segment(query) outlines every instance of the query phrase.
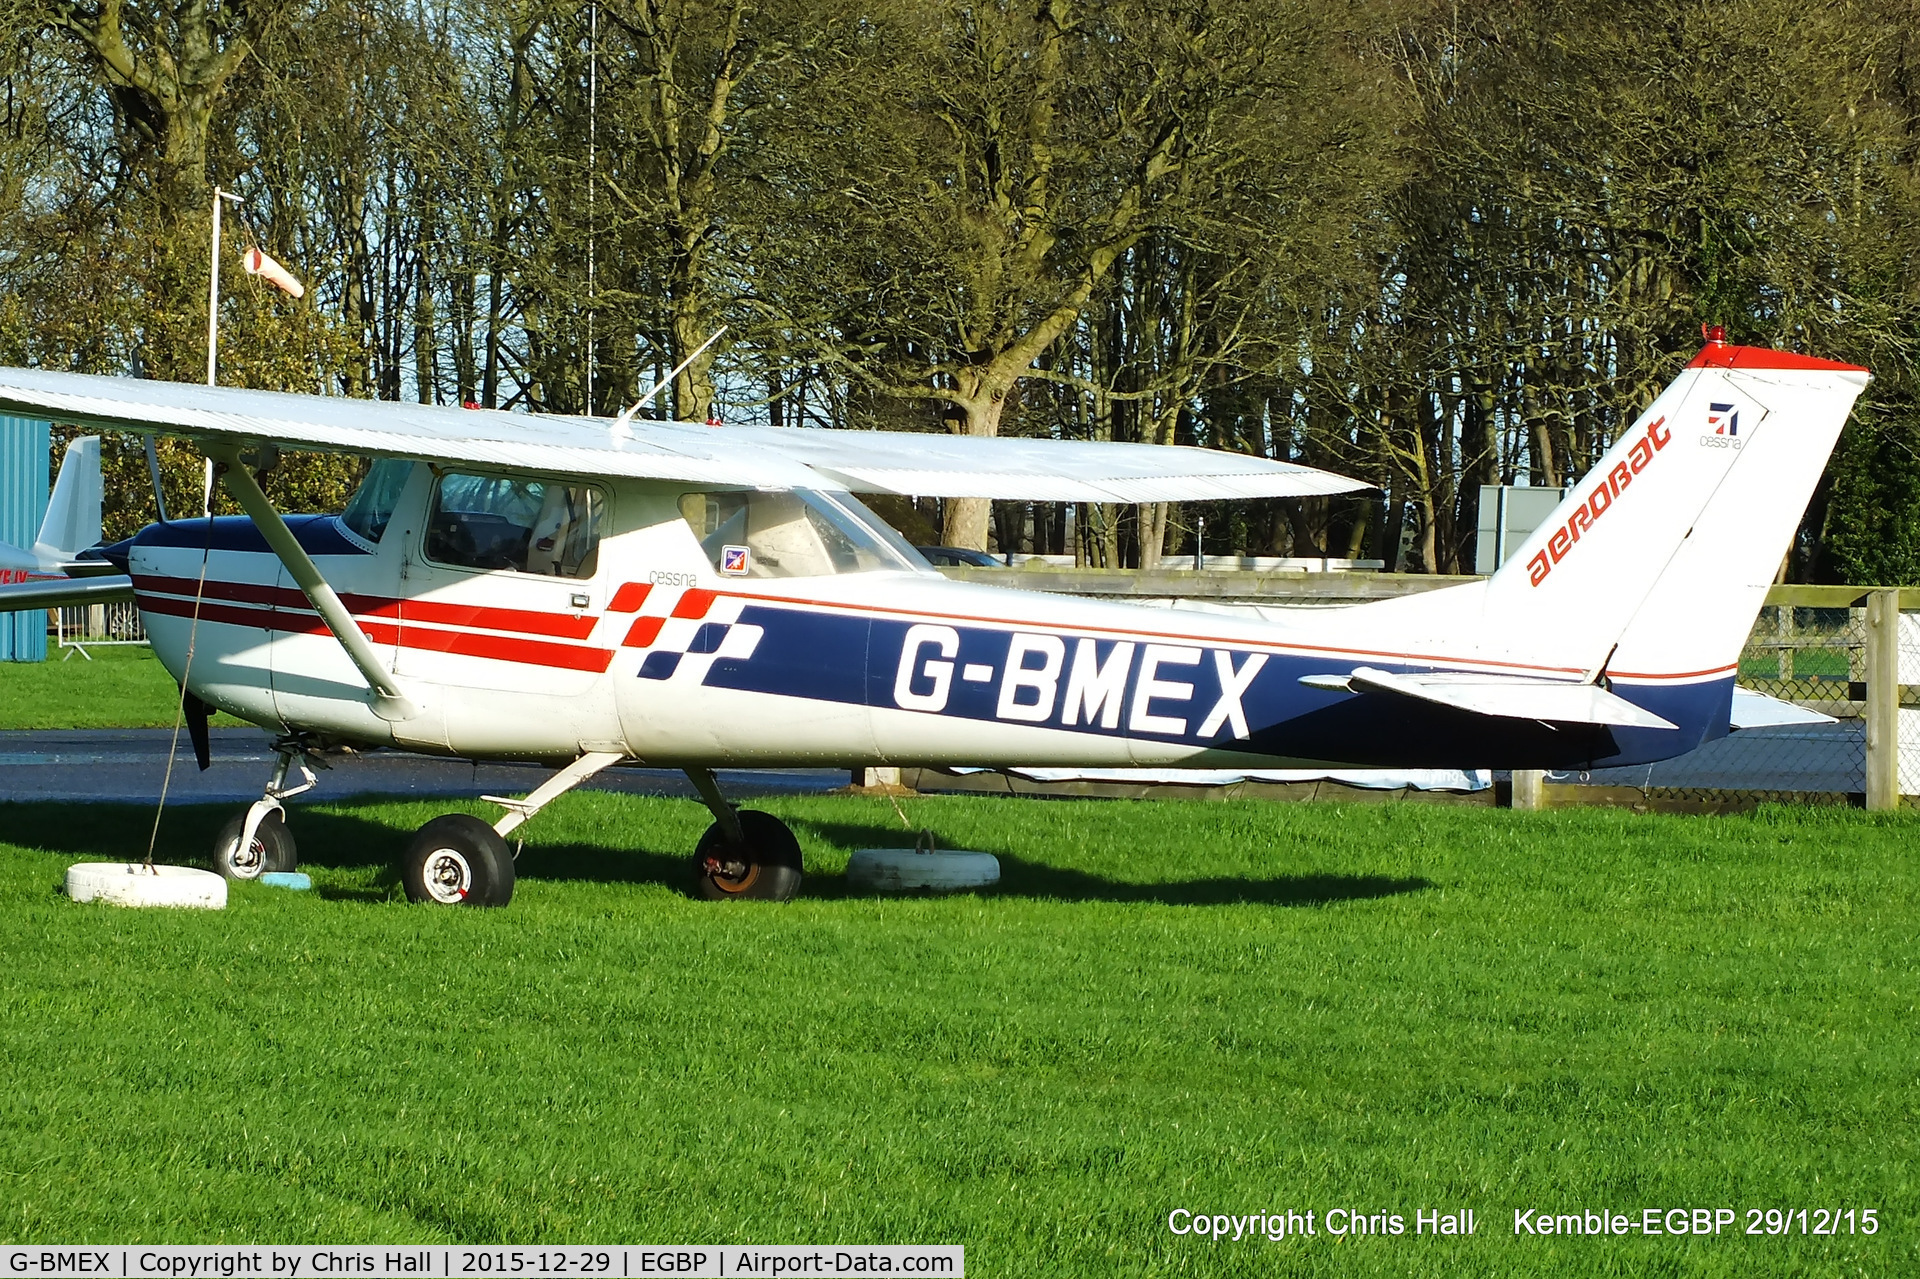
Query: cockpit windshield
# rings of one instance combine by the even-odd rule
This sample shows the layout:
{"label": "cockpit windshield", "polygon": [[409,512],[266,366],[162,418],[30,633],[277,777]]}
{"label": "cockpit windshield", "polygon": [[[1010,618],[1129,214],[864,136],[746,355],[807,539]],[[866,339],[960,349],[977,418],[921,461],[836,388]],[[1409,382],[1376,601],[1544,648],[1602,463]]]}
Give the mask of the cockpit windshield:
{"label": "cockpit windshield", "polygon": [[414,463],[410,460],[387,458],[374,461],[339,518],[345,527],[369,543],[379,543],[411,474]]}
{"label": "cockpit windshield", "polygon": [[723,575],[754,578],[816,576],[876,571],[931,571],[924,559],[881,519],[849,494],[797,490],[789,491],[713,491],[685,493],[680,500],[680,511],[716,571]]}

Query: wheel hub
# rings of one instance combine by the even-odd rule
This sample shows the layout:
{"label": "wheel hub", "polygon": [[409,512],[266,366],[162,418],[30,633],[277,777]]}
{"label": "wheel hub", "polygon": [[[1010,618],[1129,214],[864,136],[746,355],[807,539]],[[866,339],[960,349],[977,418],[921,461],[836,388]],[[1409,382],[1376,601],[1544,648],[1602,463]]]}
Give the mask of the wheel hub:
{"label": "wheel hub", "polygon": [[740,892],[750,886],[758,876],[758,865],[743,858],[736,852],[732,856],[708,855],[702,859],[701,868],[704,875],[726,892]]}
{"label": "wheel hub", "polygon": [[436,902],[450,905],[463,903],[472,887],[472,869],[464,855],[456,849],[443,848],[433,851],[425,860],[423,880],[428,895]]}
{"label": "wheel hub", "polygon": [[229,864],[235,877],[249,879],[257,877],[262,871],[265,859],[265,843],[257,837],[244,847],[234,847],[228,857]]}

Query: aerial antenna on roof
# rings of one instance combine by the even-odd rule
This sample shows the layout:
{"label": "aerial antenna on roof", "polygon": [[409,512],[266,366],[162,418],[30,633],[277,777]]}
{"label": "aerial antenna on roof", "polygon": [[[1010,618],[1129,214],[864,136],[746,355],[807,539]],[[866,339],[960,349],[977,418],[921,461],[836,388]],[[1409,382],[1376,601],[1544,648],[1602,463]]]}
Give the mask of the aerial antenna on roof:
{"label": "aerial antenna on roof", "polygon": [[616,437],[627,437],[630,433],[630,424],[638,410],[648,404],[659,392],[665,388],[703,352],[727,331],[728,326],[723,325],[664,377],[649,389],[631,406],[618,415],[613,432]]}

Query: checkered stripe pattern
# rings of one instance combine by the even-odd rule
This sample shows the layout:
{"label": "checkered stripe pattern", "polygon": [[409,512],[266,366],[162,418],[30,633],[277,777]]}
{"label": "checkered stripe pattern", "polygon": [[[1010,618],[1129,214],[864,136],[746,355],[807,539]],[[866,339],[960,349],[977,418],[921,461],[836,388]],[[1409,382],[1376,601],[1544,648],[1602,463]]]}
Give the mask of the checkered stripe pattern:
{"label": "checkered stripe pattern", "polygon": [[[714,661],[722,658],[743,659],[752,656],[764,633],[761,627],[738,623],[745,601],[704,589],[686,589],[676,596],[666,591],[654,590],[625,595],[637,606],[638,613],[622,646],[647,650],[638,673],[641,679],[701,683]],[[656,613],[649,605],[667,610]]]}

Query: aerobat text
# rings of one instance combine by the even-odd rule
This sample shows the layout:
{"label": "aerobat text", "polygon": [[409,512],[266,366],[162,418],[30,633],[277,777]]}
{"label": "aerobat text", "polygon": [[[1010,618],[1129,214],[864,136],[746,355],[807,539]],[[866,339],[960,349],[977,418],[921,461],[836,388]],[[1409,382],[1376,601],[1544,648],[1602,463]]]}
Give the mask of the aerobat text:
{"label": "aerobat text", "polygon": [[1665,416],[1651,422],[1642,438],[1633,442],[1627,459],[1617,462],[1587,498],[1549,538],[1547,548],[1533,555],[1528,563],[1530,585],[1538,588],[1580,539],[1621,497],[1632,481],[1670,441],[1670,431],[1663,430]]}

